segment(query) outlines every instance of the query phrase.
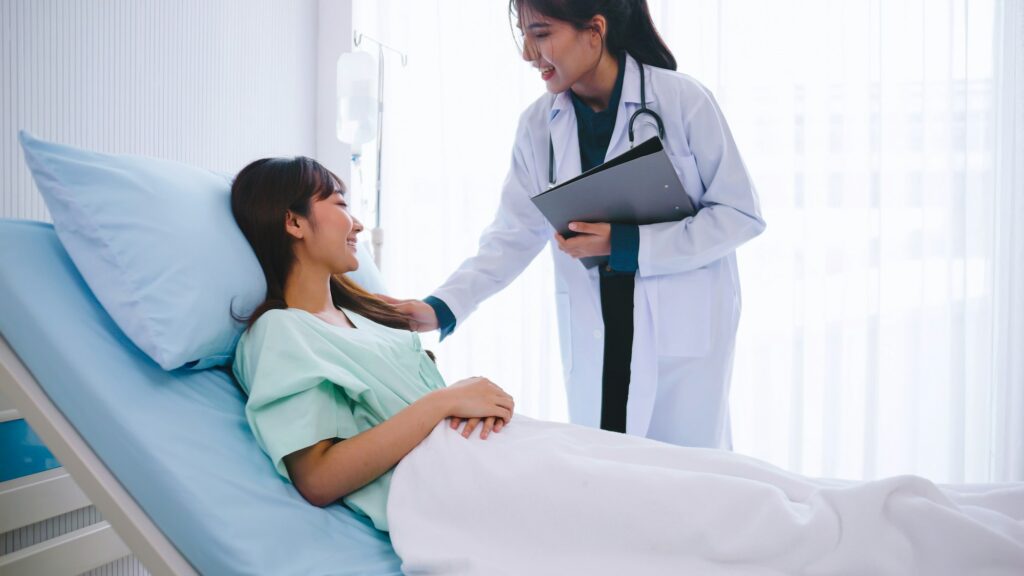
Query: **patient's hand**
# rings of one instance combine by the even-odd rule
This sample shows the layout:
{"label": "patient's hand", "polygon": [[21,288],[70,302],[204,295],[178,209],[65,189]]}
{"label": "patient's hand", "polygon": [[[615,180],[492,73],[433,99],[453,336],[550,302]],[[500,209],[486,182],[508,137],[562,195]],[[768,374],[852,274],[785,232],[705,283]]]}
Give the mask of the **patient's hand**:
{"label": "patient's hand", "polygon": [[427,332],[438,328],[438,322],[434,308],[421,300],[411,299],[407,299],[403,300],[394,298],[381,294],[376,294],[377,297],[396,308],[399,312],[408,318],[410,322],[410,327],[413,331],[422,332]]}
{"label": "patient's hand", "polygon": [[484,425],[481,431],[481,438],[485,440],[492,430],[498,431],[511,419],[514,408],[514,399],[497,385],[485,378],[473,377],[458,382],[440,391],[449,401],[448,416],[452,418],[452,428],[457,429],[464,419],[467,423],[461,435],[467,438],[482,421]]}
{"label": "patient's hand", "polygon": [[[490,432],[499,432],[505,426],[505,420],[498,417],[488,417],[483,420],[484,424],[480,435],[481,439],[486,439]],[[466,425],[461,434],[466,438],[468,438],[477,425],[480,423],[481,419],[477,418],[472,418],[465,420]],[[459,426],[465,419],[456,417],[450,417],[450,428],[457,430]]]}

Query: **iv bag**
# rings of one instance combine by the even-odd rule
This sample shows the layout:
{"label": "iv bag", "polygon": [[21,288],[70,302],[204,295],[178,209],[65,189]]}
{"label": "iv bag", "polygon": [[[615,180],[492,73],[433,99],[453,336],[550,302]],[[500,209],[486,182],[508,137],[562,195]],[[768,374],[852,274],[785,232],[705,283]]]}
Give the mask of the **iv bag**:
{"label": "iv bag", "polygon": [[373,56],[365,52],[352,52],[342,54],[337,61],[336,77],[337,81],[337,106],[336,135],[339,141],[352,145],[354,153],[358,153],[362,144],[372,141],[376,137],[377,125],[378,93],[377,64]]}

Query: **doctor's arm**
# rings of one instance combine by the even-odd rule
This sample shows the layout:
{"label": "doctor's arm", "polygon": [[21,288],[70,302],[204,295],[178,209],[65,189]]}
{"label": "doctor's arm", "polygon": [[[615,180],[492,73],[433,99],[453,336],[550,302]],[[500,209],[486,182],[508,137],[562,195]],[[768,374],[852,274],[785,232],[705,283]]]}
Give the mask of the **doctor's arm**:
{"label": "doctor's arm", "polygon": [[521,120],[513,151],[511,165],[503,186],[499,206],[492,222],[481,235],[476,255],[467,258],[460,266],[426,301],[414,300],[390,301],[402,312],[410,317],[420,331],[442,328],[442,339],[453,330],[456,323],[464,322],[480,303],[512,282],[536,256],[548,241],[549,225],[530,200],[532,190],[536,187],[533,172],[533,157],[525,121]]}
{"label": "doctor's arm", "polygon": [[760,234],[765,228],[756,191],[739,154],[736,144],[717,103],[709,92],[705,92],[706,98],[699,103],[684,124],[687,138],[705,191],[696,215],[679,221],[639,226],[638,268],[642,277],[690,271],[707,265],[727,255],[744,243]]}

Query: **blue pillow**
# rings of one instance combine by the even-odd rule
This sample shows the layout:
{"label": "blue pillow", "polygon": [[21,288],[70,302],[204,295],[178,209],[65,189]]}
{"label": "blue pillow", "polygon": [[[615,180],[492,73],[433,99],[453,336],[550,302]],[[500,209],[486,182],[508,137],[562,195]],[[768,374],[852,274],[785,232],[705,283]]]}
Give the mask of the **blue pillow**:
{"label": "blue pillow", "polygon": [[[103,154],[38,140],[21,130],[19,137],[28,166],[52,216],[58,237],[95,296],[132,342],[167,371],[184,366],[199,369],[230,363],[243,326],[232,319],[230,311],[246,315],[265,297],[265,281],[256,257],[235,222],[230,209],[230,177],[176,162],[139,156]],[[361,273],[352,277],[373,293],[384,289],[365,250],[360,251]]]}

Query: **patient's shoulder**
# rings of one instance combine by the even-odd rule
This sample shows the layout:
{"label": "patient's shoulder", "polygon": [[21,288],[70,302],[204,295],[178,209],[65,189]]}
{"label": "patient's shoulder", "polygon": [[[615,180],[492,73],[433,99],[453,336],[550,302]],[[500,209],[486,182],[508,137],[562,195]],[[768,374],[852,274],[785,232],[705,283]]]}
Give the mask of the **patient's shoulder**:
{"label": "patient's shoulder", "polygon": [[240,340],[240,344],[244,341],[252,343],[258,342],[262,342],[268,338],[280,333],[281,331],[292,332],[296,330],[296,318],[294,314],[287,309],[272,309],[263,313],[245,332]]}
{"label": "patient's shoulder", "polygon": [[301,341],[302,331],[296,320],[295,316],[286,309],[272,309],[262,314],[248,329],[243,332],[236,345],[233,369],[237,378],[242,381],[255,367],[262,355],[269,350],[283,345],[292,346]]}
{"label": "patient's shoulder", "polygon": [[283,324],[290,324],[294,322],[295,316],[291,310],[287,308],[276,308],[265,311],[251,326],[250,331],[259,330],[266,330],[268,326],[275,326]]}

